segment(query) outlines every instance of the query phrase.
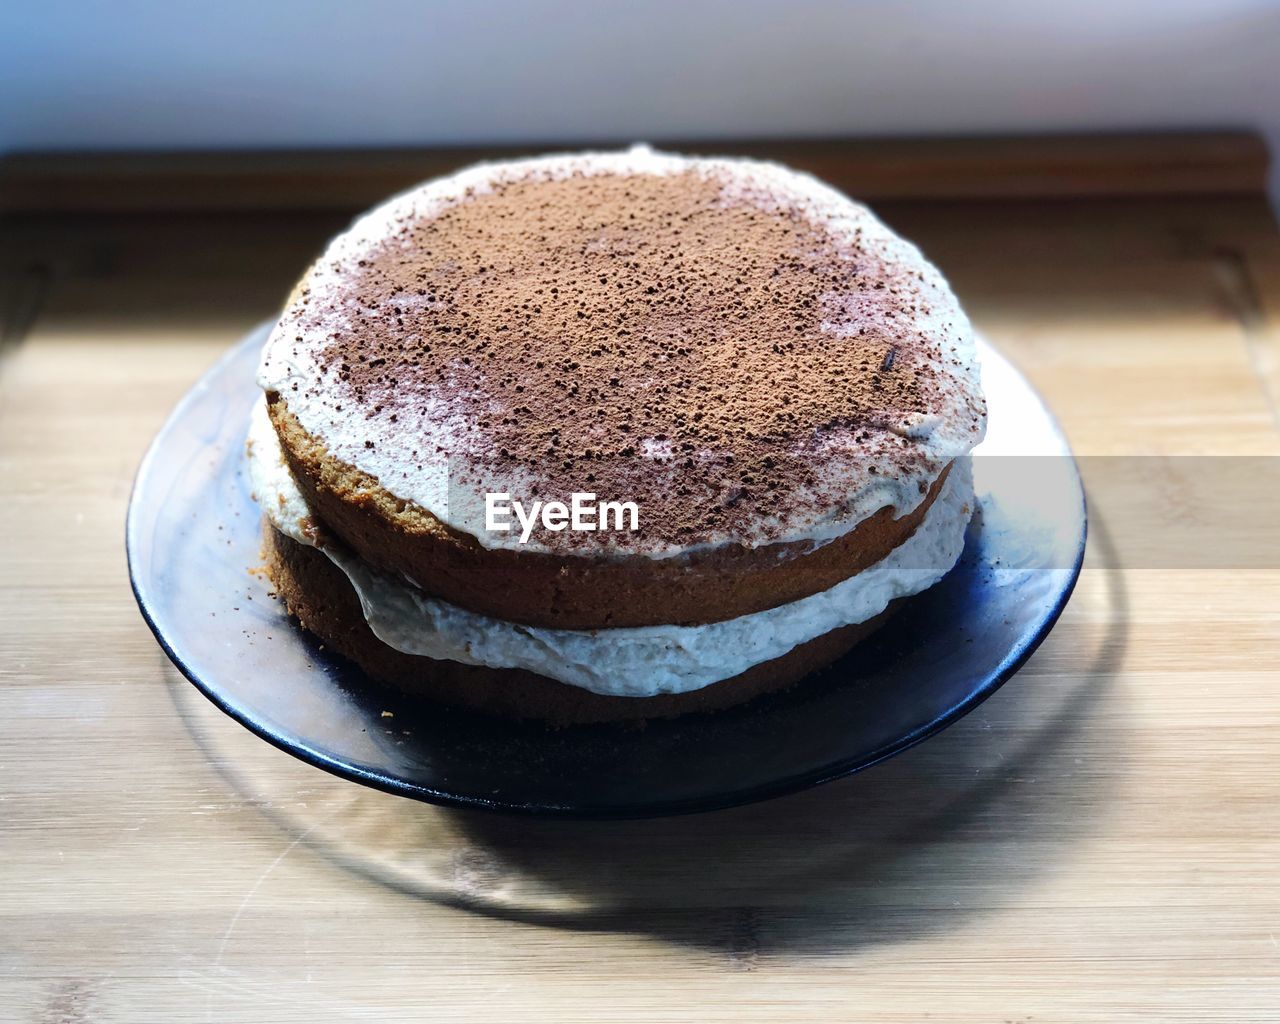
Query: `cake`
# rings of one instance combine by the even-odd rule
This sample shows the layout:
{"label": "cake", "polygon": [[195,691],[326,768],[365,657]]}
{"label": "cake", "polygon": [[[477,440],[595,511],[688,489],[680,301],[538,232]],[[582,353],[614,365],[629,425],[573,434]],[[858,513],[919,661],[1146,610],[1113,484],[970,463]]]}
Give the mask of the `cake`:
{"label": "cake", "polygon": [[298,283],[264,348],[249,443],[249,475],[263,513],[267,573],[291,614],[323,643],[383,683],[451,703],[561,723],[649,718],[725,707],[792,684],[837,659],[913,595],[936,583],[958,561],[974,500],[967,455],[983,436],[986,415],[969,322],[939,271],[861,205],[809,177],[768,162],[683,157],[638,148],[478,165],[392,198],[339,235]]}

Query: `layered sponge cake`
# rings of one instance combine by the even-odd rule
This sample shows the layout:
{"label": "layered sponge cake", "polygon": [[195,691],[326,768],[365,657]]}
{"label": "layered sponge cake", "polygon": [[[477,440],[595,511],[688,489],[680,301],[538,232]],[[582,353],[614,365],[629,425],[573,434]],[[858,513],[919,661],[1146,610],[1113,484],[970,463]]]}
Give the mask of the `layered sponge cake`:
{"label": "layered sponge cake", "polygon": [[767,163],[673,156],[641,148],[480,165],[397,196],[338,237],[298,284],[263,353],[249,455],[254,492],[264,509],[268,573],[302,626],[378,680],[454,703],[564,722],[644,718],[721,707],[791,684],[843,654],[905,599],[938,581],[958,560],[974,496],[965,455],[982,439],[986,417],[968,321],[940,273],[863,207],[809,177]]}

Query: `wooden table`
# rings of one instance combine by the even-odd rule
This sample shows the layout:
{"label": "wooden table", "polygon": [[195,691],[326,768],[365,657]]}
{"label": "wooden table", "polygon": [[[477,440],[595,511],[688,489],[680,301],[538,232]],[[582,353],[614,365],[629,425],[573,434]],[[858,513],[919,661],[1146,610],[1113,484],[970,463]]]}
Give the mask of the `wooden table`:
{"label": "wooden table", "polygon": [[[121,541],[130,480],[143,450],[175,401],[220,353],[273,311],[307,260],[360,200],[449,156],[312,166],[261,176],[253,164],[128,163],[100,168],[68,160],[12,162],[3,256],[0,397],[0,1019],[40,1024],[159,1021],[878,1021],[1280,1021],[1280,563],[1272,550],[1253,567],[1124,562],[1098,493],[1088,566],[1061,623],[1021,675],[955,728],[872,772],[787,799],[698,817],[618,824],[544,823],[433,809],[338,781],[271,748],[219,714],[170,668],[133,605]],[[1149,147],[1103,140],[1099,148],[998,150],[986,176],[979,143],[940,149],[860,146],[818,152],[831,176],[859,189],[945,269],[976,322],[1042,389],[1081,454],[1280,455],[1280,233],[1261,193],[1260,149],[1251,139],[1217,137]],[[1173,508],[1205,528],[1204,512]]]}

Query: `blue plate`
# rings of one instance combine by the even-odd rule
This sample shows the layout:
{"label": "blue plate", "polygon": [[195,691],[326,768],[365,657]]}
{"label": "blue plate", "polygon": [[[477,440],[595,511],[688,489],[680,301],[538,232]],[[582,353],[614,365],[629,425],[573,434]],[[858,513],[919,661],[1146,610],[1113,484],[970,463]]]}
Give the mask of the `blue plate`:
{"label": "blue plate", "polygon": [[792,690],[730,710],[650,723],[645,729],[584,725],[559,731],[455,709],[378,687],[351,666],[325,653],[288,618],[252,567],[259,563],[260,521],[244,469],[244,433],[256,392],[254,372],[267,327],[254,331],[207,373],[177,407],[141,462],[126,523],[128,559],[134,594],[151,629],[178,669],[218,707],[263,738],[312,764],[356,782],[433,803],[528,813],[585,817],[638,817],[706,810],[778,796],[860,771],[929,737],[977,706],[1020,668],[1056,622],[1078,577],[1087,532],[1084,499],[1076,467],[1057,425],[1026,382],[989,344],[979,347],[992,418],[989,437],[973,461],[979,504],[960,564],[937,586],[906,603],[888,624],[838,663]]}

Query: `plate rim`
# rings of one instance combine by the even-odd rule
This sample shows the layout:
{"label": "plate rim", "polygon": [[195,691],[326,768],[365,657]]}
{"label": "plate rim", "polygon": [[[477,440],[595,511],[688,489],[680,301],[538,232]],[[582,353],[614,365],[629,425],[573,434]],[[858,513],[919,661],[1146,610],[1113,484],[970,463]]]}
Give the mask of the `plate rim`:
{"label": "plate rim", "polygon": [[923,725],[870,752],[765,783],[712,795],[614,805],[513,801],[461,794],[431,787],[333,757],[297,739],[284,736],[201,678],[187,663],[163,633],[139,579],[139,497],[164,439],[185,411],[208,389],[210,380],[269,330],[274,321],[264,321],[250,330],[210,365],[180,398],[151,439],[132,479],[125,521],[125,552],[131,590],[144,620],[165,655],[184,678],[224,714],[276,748],[341,779],[394,795],[438,806],[492,812],[514,816],[587,820],[630,820],[689,815],[757,803],[808,790],[868,770],[932,738],[979,707],[1020,670],[1056,625],[1075,589],[1083,565],[1089,533],[1088,501],[1074,454],[1061,425],[1037,389],[1014,364],[1009,364],[1055,428],[1069,460],[1080,494],[1080,533],[1074,558],[1056,600],[1028,640],[1008,650],[995,671],[965,699]]}

